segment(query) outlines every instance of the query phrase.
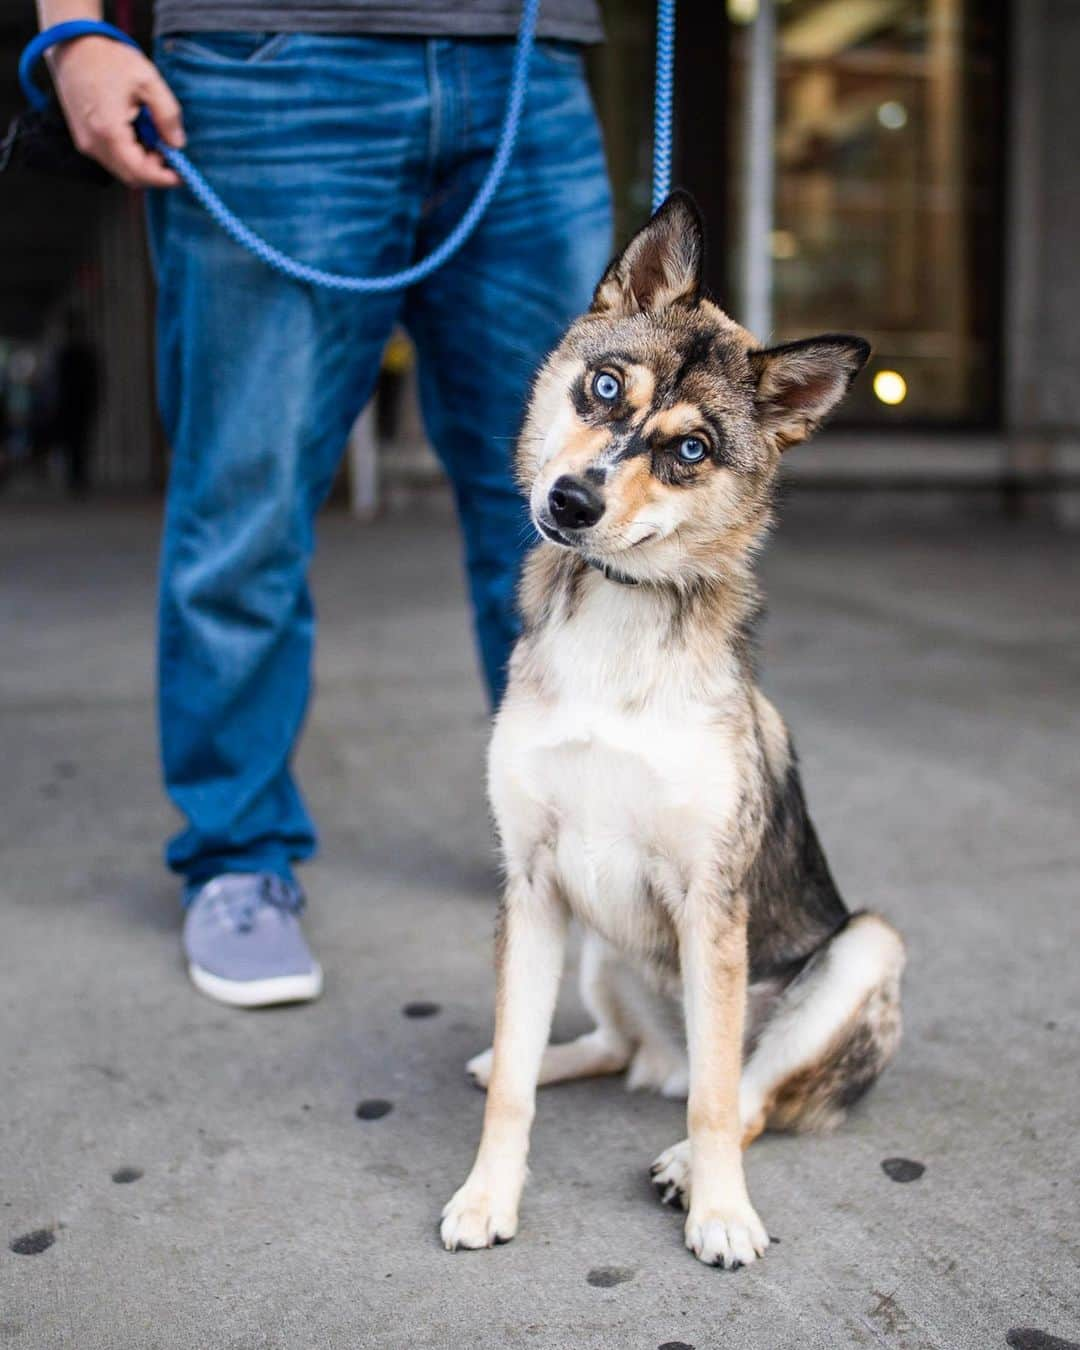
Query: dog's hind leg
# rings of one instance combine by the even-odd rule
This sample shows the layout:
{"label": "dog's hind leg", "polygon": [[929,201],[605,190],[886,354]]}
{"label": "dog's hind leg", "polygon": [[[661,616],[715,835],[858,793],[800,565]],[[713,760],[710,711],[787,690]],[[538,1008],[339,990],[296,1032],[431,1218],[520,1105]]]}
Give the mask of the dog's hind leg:
{"label": "dog's hind leg", "polygon": [[740,1090],[740,1115],[745,1146],[764,1129],[827,1130],[840,1123],[847,1109],[867,1091],[892,1058],[901,1035],[900,981],[905,962],[904,944],[896,930],[877,914],[859,912],[812,957],[780,997],[758,1036],[743,1071]]}
{"label": "dog's hind leg", "polygon": [[686,1046],[685,1021],[680,1000],[666,996],[655,989],[633,967],[625,967],[619,986],[622,1000],[624,1022],[636,1047],[628,1071],[626,1085],[629,1091],[653,1090],[668,1098],[686,1099],[689,1088],[689,1064]]}
{"label": "dog's hind leg", "polygon": [[[847,1108],[862,1096],[886,1067],[899,1042],[901,1028],[899,987],[905,959],[903,941],[880,915],[858,913],[810,959],[796,978],[770,1004],[768,1014],[751,1030],[752,1048],[741,1075],[739,1105],[743,1147],[747,1147],[764,1129],[827,1130],[841,1122]],[[664,1151],[651,1166],[651,1181],[663,1203],[689,1205],[690,1141],[684,1140]]]}
{"label": "dog's hind leg", "polygon": [[[581,997],[597,1025],[594,1029],[567,1043],[550,1045],[544,1050],[537,1086],[543,1086],[570,1080],[618,1073],[626,1069],[634,1046],[625,1023],[618,985],[618,956],[604,940],[594,933],[586,932],[582,948],[580,972]],[[468,1061],[466,1071],[479,1086],[486,1088],[490,1077],[492,1054],[490,1049]]]}

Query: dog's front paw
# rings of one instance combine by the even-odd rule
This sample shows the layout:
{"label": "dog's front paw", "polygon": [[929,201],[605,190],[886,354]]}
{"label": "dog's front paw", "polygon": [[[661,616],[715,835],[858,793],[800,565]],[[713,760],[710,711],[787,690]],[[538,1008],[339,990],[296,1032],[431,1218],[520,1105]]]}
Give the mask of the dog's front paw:
{"label": "dog's front paw", "polygon": [[489,1192],[468,1182],[456,1192],[444,1209],[440,1231],[443,1244],[447,1251],[462,1249],[480,1249],[508,1242],[516,1235],[518,1221],[516,1208],[502,1204]]}
{"label": "dog's front paw", "polygon": [[739,1205],[721,1209],[717,1208],[700,1212],[691,1207],[685,1228],[686,1245],[704,1264],[731,1269],[750,1264],[764,1253],[770,1242],[765,1229],[748,1200]]}
{"label": "dog's front paw", "polygon": [[475,1085],[483,1089],[487,1089],[490,1079],[493,1056],[493,1050],[489,1048],[468,1061],[465,1067],[467,1075],[471,1078]]}
{"label": "dog's front paw", "polygon": [[651,1182],[663,1204],[688,1208],[690,1188],[690,1151],[689,1140],[683,1140],[660,1154],[650,1169]]}

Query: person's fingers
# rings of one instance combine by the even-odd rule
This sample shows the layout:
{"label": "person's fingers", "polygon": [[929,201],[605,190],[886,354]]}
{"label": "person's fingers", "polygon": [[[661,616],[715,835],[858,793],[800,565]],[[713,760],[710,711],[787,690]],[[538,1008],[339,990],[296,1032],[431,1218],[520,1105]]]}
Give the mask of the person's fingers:
{"label": "person's fingers", "polygon": [[172,187],[180,183],[177,175],[155,154],[144,148],[137,140],[132,129],[128,127],[123,131],[111,134],[93,147],[91,153],[112,173],[130,187]]}
{"label": "person's fingers", "polygon": [[179,186],[181,181],[176,172],[167,166],[155,153],[142,151],[143,159],[138,172],[138,181],[133,185],[141,187],[168,188]]}
{"label": "person's fingers", "polygon": [[181,108],[179,103],[161,76],[151,67],[147,76],[140,86],[139,92],[143,101],[149,109],[157,130],[164,141],[170,145],[179,148],[186,144]]}

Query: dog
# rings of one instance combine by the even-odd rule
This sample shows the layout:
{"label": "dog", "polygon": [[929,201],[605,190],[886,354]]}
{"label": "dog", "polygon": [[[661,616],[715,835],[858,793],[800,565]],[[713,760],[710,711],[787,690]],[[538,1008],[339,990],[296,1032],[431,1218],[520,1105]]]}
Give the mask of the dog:
{"label": "dog", "polygon": [[[903,940],[886,920],[872,912],[849,913],[837,890],[806,808],[789,730],[755,682],[752,633],[760,602],[752,564],[769,526],[780,455],[812,434],[866,362],[870,346],[855,336],[832,334],[763,349],[703,292],[703,226],[692,199],[675,192],[605,271],[588,312],[572,325],[535,380],[517,451],[517,473],[542,540],[526,561],[520,595],[523,625],[489,749],[489,791],[506,869],[498,928],[494,1047],[467,1066],[487,1094],[481,1143],[469,1177],[444,1208],[440,1234],[447,1250],[490,1247],[515,1236],[537,1085],[628,1070],[628,1086],[688,1097],[688,1137],[658,1157],[651,1175],[662,1200],[686,1207],[685,1244],[703,1263],[733,1269],[762,1257],[770,1239],[748,1196],[741,1152],[764,1129],[831,1129],[888,1064],[899,1042]],[[582,995],[596,1027],[568,1044],[547,1045],[570,916],[583,924]]]}

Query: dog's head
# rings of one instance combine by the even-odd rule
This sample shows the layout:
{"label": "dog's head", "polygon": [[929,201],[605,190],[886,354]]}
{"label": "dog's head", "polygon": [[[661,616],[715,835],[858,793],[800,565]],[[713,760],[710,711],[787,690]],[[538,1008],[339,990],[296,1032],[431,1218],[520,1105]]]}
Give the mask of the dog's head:
{"label": "dog's head", "polygon": [[703,575],[723,575],[725,562],[747,553],[766,525],[781,451],[807,438],[842,397],[869,355],[869,345],[855,336],[831,334],[765,349],[702,293],[703,229],[696,207],[685,193],[674,193],[610,265],[597,287],[590,310],[574,323],[537,378],[519,447],[518,472],[537,528],[552,542],[578,550],[591,560],[635,580],[689,581]]}

